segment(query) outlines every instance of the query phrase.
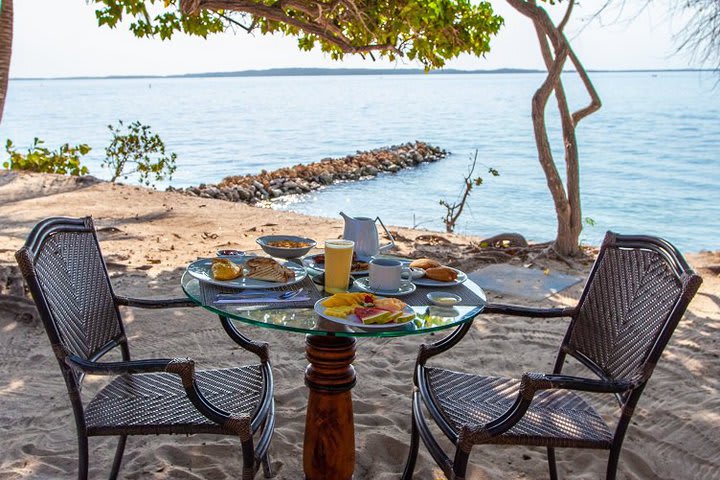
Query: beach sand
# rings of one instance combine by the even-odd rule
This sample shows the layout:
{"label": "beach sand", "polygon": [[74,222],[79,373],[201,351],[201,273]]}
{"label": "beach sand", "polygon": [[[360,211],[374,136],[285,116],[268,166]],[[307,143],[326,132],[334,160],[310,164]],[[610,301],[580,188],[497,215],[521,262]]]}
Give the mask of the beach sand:
{"label": "beach sand", "polygon": [[[178,281],[186,264],[198,257],[211,255],[219,248],[254,249],[256,236],[273,233],[303,234],[318,239],[338,237],[342,232],[341,220],[323,219],[129,186],[87,182],[57,176],[0,174],[0,266],[14,264],[13,254],[36,222],[48,216],[93,216],[116,292],[133,297],[182,296]],[[666,350],[638,406],[624,443],[618,479],[720,479],[720,346],[720,303],[719,252],[704,252],[687,256],[705,281]],[[64,384],[41,325],[21,321],[10,311],[0,309],[0,479],[75,478],[77,465],[75,426]],[[412,370],[419,343],[440,339],[442,335],[412,336],[399,339],[358,339],[356,367],[358,382],[353,391],[356,432],[356,480],[400,478],[409,444]],[[568,321],[480,316],[462,343],[432,362],[436,365],[466,371],[518,376],[525,371],[550,371]],[[256,361],[227,338],[215,316],[199,308],[161,311],[123,310],[133,358],[188,356],[195,359],[199,368],[231,366]],[[120,478],[137,479],[213,479],[240,478],[242,464],[238,439],[197,434],[193,436],[141,436],[129,438]],[[303,383],[305,336],[241,325],[247,336],[269,342],[276,387],[277,425],[270,453],[278,479],[302,479],[302,444],[307,391]],[[473,449],[468,479],[525,479],[548,478],[544,448],[486,446]],[[558,464],[561,478],[604,479],[607,455],[604,451],[559,449]],[[99,437],[90,438],[90,478],[107,478],[115,445],[114,439]],[[476,267],[464,250],[472,238],[443,234],[449,245],[420,247],[446,257],[461,251],[455,264],[467,270]],[[583,287],[578,285],[538,303],[511,297],[488,297],[492,301],[540,306],[572,305]],[[421,445],[415,479],[444,478]],[[411,255],[419,248],[414,239],[429,232],[397,229],[402,239],[400,253]],[[589,263],[572,270],[559,262],[547,266],[568,273],[587,275]],[[105,380],[89,378],[84,391],[87,399]],[[612,415],[614,405],[601,410]]]}

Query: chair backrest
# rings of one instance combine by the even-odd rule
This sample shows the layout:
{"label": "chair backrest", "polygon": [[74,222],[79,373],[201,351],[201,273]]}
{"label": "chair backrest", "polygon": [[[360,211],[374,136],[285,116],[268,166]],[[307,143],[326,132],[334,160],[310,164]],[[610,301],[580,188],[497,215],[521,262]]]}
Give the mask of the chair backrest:
{"label": "chair backrest", "polygon": [[609,379],[639,380],[643,385],[649,378],[661,354],[688,305],[703,280],[693,272],[677,249],[667,242],[656,237],[619,235],[608,231],[579,303],[577,314],[571,323],[563,344],[563,351],[575,357],[602,377]]}
{"label": "chair backrest", "polygon": [[124,339],[124,331],[116,305],[106,268],[102,258],[91,217],[77,219],[54,217],[40,222],[31,232],[24,246],[15,255],[34,299],[55,353],[62,366],[64,357],[68,354],[74,354],[85,359],[91,359]]}

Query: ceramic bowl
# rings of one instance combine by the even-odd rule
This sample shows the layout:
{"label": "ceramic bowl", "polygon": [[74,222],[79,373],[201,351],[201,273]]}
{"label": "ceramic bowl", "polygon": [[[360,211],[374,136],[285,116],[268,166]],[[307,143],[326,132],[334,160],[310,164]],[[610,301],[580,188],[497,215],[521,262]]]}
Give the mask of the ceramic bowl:
{"label": "ceramic bowl", "polygon": [[225,249],[223,250],[218,250],[216,255],[219,257],[240,256],[246,255],[244,251],[243,251],[232,249]]}
{"label": "ceramic bowl", "polygon": [[431,292],[426,295],[427,298],[432,304],[443,307],[452,307],[458,304],[462,299],[461,297],[455,294],[448,292],[438,291],[434,291],[436,292]]}
{"label": "ceramic bowl", "polygon": [[[269,235],[267,236],[259,237],[256,241],[265,252],[271,256],[286,259],[299,258],[307,254],[310,250],[316,246],[316,241],[309,238],[289,235]],[[284,241],[301,242],[307,244],[307,246],[295,248],[288,248],[273,246],[268,243],[277,241]]]}

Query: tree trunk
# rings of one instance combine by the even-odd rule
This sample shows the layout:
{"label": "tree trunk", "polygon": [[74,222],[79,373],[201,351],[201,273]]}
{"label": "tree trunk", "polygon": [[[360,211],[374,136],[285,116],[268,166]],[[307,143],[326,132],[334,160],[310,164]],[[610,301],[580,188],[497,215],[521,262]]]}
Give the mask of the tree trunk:
{"label": "tree trunk", "polygon": [[[582,219],[579,182],[579,154],[575,129],[580,120],[600,108],[600,100],[585,70],[570,46],[563,30],[569,20],[575,0],[570,0],[567,11],[561,22],[556,27],[547,12],[533,0],[506,0],[512,7],[532,20],[536,31],[542,56],[548,71],[546,79],[534,95],[532,103],[532,117],[539,161],[543,169],[554,204],[558,223],[554,248],[561,256],[572,256],[579,253],[579,237],[582,230]],[[549,97],[554,91],[562,128],[566,181],[564,185],[557,168],[550,145],[545,120],[545,113]],[[589,105],[571,114],[561,77],[562,71],[567,58],[569,57],[590,96],[591,101]]]}
{"label": "tree trunk", "polygon": [[0,124],[2,121],[5,101],[7,94],[10,64],[12,49],[13,27],[13,0],[0,0],[0,94]]}

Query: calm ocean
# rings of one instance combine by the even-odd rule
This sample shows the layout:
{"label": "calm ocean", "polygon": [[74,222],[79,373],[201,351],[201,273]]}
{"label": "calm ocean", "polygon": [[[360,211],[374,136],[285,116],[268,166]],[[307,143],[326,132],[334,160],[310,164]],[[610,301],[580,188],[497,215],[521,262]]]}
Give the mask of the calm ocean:
{"label": "calm ocean", "polygon": [[[529,101],[543,78],[541,74],[496,74],[492,75],[430,75],[166,79],[11,81],[0,140],[11,138],[18,147],[27,148],[37,135],[52,149],[65,142],[90,144],[94,149],[85,161],[94,176],[109,177],[99,166],[110,137],[106,126],[120,119],[150,124],[178,156],[178,169],[171,183],[176,186],[217,182],[227,175],[257,172],[414,140],[428,141],[453,153],[442,161],[363,182],[337,185],[275,206],[308,214],[336,217],[340,209],[351,215],[380,215],[386,223],[443,230],[441,199],[455,200],[471,157],[477,149],[483,172],[490,166],[500,171],[498,179],[484,175],[486,182],[473,192],[456,231],[481,235],[517,230],[536,242],[555,238],[554,209],[535,152]],[[657,73],[592,73],[592,77],[603,102],[602,110],[580,122],[579,131],[583,214],[596,222],[583,231],[582,241],[597,245],[606,230],[662,235],[686,251],[720,248],[720,104],[716,75],[696,72],[661,72]],[[582,106],[585,101],[580,83],[571,75],[565,82],[572,104]],[[562,155],[562,143],[556,139],[553,144],[556,154]],[[558,133],[555,114],[547,118]]]}

